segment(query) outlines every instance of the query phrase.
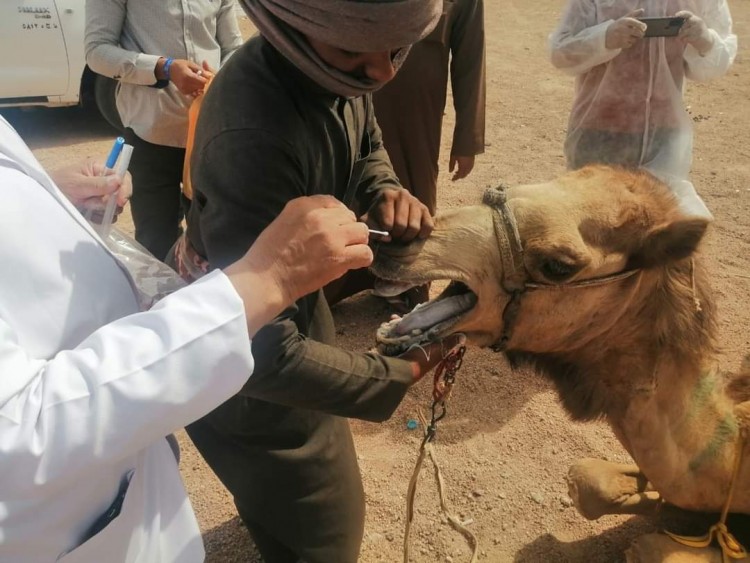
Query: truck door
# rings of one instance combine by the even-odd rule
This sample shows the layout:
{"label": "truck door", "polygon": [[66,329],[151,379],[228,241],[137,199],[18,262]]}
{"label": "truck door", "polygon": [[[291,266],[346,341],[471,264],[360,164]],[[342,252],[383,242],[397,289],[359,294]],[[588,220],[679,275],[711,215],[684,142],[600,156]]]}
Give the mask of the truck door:
{"label": "truck door", "polygon": [[0,53],[3,53],[3,60],[0,66],[0,98],[22,98],[61,95],[67,91],[70,80],[68,58],[59,15],[54,0],[0,0]]}

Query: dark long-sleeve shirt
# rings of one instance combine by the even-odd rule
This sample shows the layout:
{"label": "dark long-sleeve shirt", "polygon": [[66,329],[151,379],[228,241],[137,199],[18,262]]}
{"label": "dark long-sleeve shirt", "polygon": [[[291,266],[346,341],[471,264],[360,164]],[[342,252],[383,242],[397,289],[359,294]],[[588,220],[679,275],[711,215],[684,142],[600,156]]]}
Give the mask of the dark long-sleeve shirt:
{"label": "dark long-sleeve shirt", "polygon": [[[240,258],[262,230],[278,215],[289,200],[301,196],[327,193],[343,200],[353,198],[363,212],[381,189],[401,189],[385,152],[369,97],[341,98],[320,88],[291,64],[260,35],[247,42],[216,77],[203,102],[191,161],[194,196],[188,223],[188,237],[197,251],[208,259],[212,267],[223,267]],[[257,365],[242,393],[271,402],[371,420],[384,420],[394,411],[407,389],[412,377],[409,363],[372,354],[349,352],[332,346],[334,335],[332,318],[321,292],[304,297],[256,334],[251,348]],[[359,179],[355,193],[347,189],[353,174]]]}

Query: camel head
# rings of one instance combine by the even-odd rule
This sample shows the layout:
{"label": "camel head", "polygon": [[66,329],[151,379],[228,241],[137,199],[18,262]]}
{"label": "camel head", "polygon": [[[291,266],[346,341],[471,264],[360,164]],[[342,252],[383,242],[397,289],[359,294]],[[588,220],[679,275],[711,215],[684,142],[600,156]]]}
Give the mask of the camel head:
{"label": "camel head", "polygon": [[747,371],[731,377],[716,370],[714,313],[709,288],[695,253],[709,223],[705,218],[684,216],[669,188],[648,173],[593,165],[567,174],[551,182],[487,191],[483,204],[454,210],[438,215],[431,237],[407,245],[389,244],[378,247],[373,271],[383,282],[376,287],[383,295],[434,280],[450,281],[437,298],[380,327],[377,337],[380,352],[395,356],[408,348],[458,332],[465,333],[469,342],[505,352],[513,366],[527,364],[553,380],[565,410],[575,421],[605,418],[638,467],[583,460],[568,474],[572,497],[580,512],[591,519],[607,513],[651,513],[662,499],[688,510],[721,511],[725,505],[730,482],[738,483],[731,510],[750,514],[750,464],[736,465],[738,437],[750,436],[750,380]]}
{"label": "camel head", "polygon": [[[471,344],[530,354],[573,354],[614,330],[632,330],[632,326],[619,326],[628,314],[639,310],[642,318],[651,318],[647,293],[653,298],[675,265],[680,264],[683,277],[693,275],[691,257],[707,229],[707,219],[683,216],[668,188],[649,173],[592,165],[543,184],[523,185],[505,189],[502,194],[489,192],[484,204],[452,210],[436,216],[436,227],[431,237],[407,245],[387,244],[379,246],[372,270],[382,281],[376,289],[382,294],[397,293],[409,286],[437,280],[451,280],[442,294],[403,317],[382,326],[377,337],[383,353],[396,354],[412,345],[434,340],[455,332],[464,332]],[[652,326],[654,330],[670,330],[670,326]]]}

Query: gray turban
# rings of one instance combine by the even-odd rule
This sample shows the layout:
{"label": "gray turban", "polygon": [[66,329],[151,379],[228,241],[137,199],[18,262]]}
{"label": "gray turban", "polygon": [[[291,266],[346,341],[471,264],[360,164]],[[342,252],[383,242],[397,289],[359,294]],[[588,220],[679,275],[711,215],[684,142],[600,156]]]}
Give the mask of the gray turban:
{"label": "gray turban", "polygon": [[356,97],[376,90],[384,84],[367,78],[358,78],[331,67],[317,55],[304,37],[309,36],[324,43],[352,52],[380,52],[402,48],[393,64],[398,68],[405,58],[410,46],[426,36],[436,25],[442,12],[443,0],[239,0],[242,6],[261,34],[278,50],[309,77],[328,90],[341,96]]}

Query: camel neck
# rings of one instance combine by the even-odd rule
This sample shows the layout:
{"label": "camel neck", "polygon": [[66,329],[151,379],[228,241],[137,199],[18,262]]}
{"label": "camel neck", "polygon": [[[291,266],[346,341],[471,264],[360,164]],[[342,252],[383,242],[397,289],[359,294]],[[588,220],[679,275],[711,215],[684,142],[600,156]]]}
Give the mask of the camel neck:
{"label": "camel neck", "polygon": [[633,387],[633,395],[622,413],[609,418],[614,430],[640,468],[665,499],[686,508],[695,503],[695,509],[706,509],[701,503],[715,504],[714,500],[721,497],[720,492],[694,490],[699,482],[704,489],[707,481],[719,487],[727,486],[734,458],[734,450],[739,430],[733,410],[733,402],[725,395],[721,376],[713,363],[691,364],[683,360],[662,357],[653,363],[653,386]]}

